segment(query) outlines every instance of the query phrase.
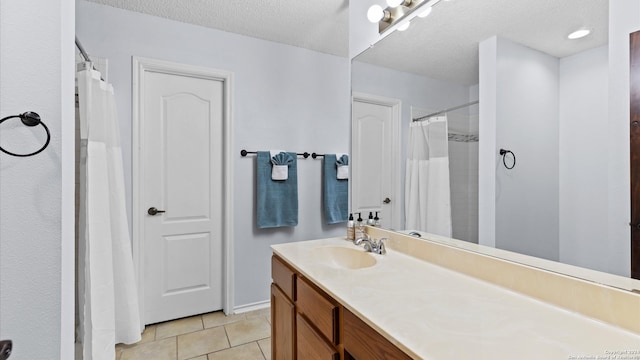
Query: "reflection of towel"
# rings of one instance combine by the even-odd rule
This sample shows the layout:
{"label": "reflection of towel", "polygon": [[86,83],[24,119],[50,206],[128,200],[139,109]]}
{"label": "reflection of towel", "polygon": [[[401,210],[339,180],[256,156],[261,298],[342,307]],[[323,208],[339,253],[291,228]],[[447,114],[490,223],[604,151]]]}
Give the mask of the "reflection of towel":
{"label": "reflection of towel", "polygon": [[280,153],[276,155],[271,157],[271,163],[273,164],[271,176],[272,180],[288,180],[288,167],[293,161],[294,157],[288,153],[284,152],[280,152]]}
{"label": "reflection of towel", "polygon": [[348,179],[341,180],[337,179],[336,154],[325,154],[324,158],[323,175],[323,197],[325,217],[328,224],[332,224],[346,222],[348,218]]}
{"label": "reflection of towel", "polygon": [[342,156],[338,156],[338,160],[336,161],[337,171],[337,179],[341,180],[344,179],[348,179],[349,175],[349,159],[348,155],[340,155]]}
{"label": "reflection of towel", "polygon": [[297,177],[297,161],[295,153],[287,153],[292,157],[292,161],[288,168],[288,179],[283,181],[275,181],[271,180],[272,163],[269,151],[258,151],[256,159],[257,193],[257,223],[259,228],[266,228],[286,226],[296,226],[298,223],[298,200]]}

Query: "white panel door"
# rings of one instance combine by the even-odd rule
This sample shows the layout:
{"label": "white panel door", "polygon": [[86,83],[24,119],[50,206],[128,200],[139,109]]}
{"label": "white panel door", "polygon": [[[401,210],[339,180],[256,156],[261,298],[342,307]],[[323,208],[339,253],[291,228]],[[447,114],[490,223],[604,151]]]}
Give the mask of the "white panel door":
{"label": "white panel door", "polygon": [[[145,75],[141,94],[141,135],[142,139],[141,160],[142,173],[141,202],[144,212],[144,320],[148,324],[222,309],[223,290],[222,233],[223,146],[224,82],[190,76],[148,71]],[[152,208],[162,211],[155,214]]]}
{"label": "white panel door", "polygon": [[383,101],[376,98],[354,97],[352,109],[353,132],[352,147],[352,208],[355,213],[362,212],[363,220],[368,217],[369,212],[380,211],[381,223],[383,227],[388,228],[396,227],[398,216],[396,202],[400,200],[397,195],[396,182],[397,174],[396,162],[398,161],[397,140],[399,132],[399,103],[393,100],[386,99]]}

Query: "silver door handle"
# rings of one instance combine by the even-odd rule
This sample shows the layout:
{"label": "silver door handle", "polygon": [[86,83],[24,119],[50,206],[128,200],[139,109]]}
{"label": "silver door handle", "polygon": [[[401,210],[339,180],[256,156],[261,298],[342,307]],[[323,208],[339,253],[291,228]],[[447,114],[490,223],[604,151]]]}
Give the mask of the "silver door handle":
{"label": "silver door handle", "polygon": [[154,216],[159,213],[164,213],[167,211],[163,210],[158,210],[158,209],[154,207],[150,207],[147,212],[149,215]]}

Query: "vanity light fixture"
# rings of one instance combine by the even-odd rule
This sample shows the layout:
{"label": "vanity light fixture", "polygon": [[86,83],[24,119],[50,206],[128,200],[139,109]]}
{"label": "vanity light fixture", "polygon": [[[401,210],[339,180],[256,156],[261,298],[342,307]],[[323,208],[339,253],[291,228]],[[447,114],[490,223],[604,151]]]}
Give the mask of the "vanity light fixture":
{"label": "vanity light fixture", "polygon": [[385,10],[379,5],[372,5],[369,9],[367,13],[367,17],[370,22],[374,23],[382,21],[387,21],[391,18],[391,14],[389,11]]}
{"label": "vanity light fixture", "polygon": [[427,6],[425,10],[419,13],[418,14],[417,16],[421,18],[424,18],[430,15],[433,9],[432,6]]}
{"label": "vanity light fixture", "polygon": [[590,30],[586,29],[582,29],[575,31],[568,35],[568,39],[572,39],[571,40],[582,38],[590,34]]}
{"label": "vanity light fixture", "polygon": [[[433,6],[442,0],[385,0],[388,6],[385,10],[379,5],[373,5],[368,9],[367,18],[374,23],[378,22],[378,28],[380,35],[394,27],[400,31],[406,30],[409,26],[409,21],[416,16],[425,17],[429,15]],[[405,19],[406,23],[398,24]]]}
{"label": "vanity light fixture", "polygon": [[403,31],[407,30],[410,26],[410,22],[408,21],[399,26],[397,28],[398,31]]}
{"label": "vanity light fixture", "polygon": [[397,7],[401,5],[404,6],[408,6],[411,2],[411,0],[388,0],[386,1],[388,6],[393,8]]}

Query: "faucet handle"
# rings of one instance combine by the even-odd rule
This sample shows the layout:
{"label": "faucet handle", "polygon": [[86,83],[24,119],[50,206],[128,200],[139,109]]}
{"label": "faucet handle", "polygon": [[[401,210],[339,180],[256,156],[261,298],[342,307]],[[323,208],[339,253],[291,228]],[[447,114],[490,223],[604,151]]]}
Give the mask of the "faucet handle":
{"label": "faucet handle", "polygon": [[390,240],[386,237],[380,238],[377,242],[378,253],[383,255],[386,254],[386,249],[385,245],[383,241],[386,240]]}

